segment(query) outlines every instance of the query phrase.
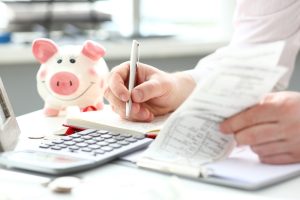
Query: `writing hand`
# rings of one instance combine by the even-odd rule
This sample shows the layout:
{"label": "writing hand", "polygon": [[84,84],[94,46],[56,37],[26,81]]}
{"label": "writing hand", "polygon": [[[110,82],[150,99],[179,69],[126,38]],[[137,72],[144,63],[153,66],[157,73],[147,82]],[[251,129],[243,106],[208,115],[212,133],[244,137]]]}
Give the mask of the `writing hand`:
{"label": "writing hand", "polygon": [[123,118],[125,118],[125,102],[131,97],[133,102],[129,120],[137,121],[151,121],[156,116],[165,114],[174,110],[185,100],[195,86],[194,80],[188,75],[184,73],[176,73],[172,74],[164,72],[154,67],[138,62],[136,82],[137,80],[136,86],[130,95],[126,85],[128,80],[129,68],[129,63],[125,62],[114,68],[111,72],[108,81],[108,87],[104,95],[109,102],[115,112],[116,112]]}

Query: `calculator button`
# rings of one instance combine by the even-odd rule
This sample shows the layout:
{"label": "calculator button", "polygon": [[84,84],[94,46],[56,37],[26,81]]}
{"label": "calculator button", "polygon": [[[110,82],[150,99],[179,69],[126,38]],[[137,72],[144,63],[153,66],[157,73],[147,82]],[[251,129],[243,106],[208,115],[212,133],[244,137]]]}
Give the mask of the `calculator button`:
{"label": "calculator button", "polygon": [[122,137],[129,138],[133,136],[130,134],[125,133],[121,135],[124,136]]}
{"label": "calculator button", "polygon": [[87,147],[88,145],[88,144],[83,142],[81,143],[76,143],[76,146],[81,147]]}
{"label": "calculator button", "polygon": [[67,141],[71,141],[72,139],[72,137],[68,136],[64,137],[62,137],[62,140]]}
{"label": "calculator button", "polygon": [[113,138],[119,141],[125,140],[123,139],[126,138],[122,136],[118,136]]}
{"label": "calculator button", "polygon": [[86,148],[82,148],[81,151],[87,152],[91,152],[93,150],[91,148],[85,147]]}
{"label": "calculator button", "polygon": [[89,136],[95,137],[99,137],[101,134],[97,132],[95,132],[88,135],[91,135]]}
{"label": "calculator button", "polygon": [[114,143],[118,141],[112,138],[104,140],[109,143]]}
{"label": "calculator button", "polygon": [[66,148],[68,146],[64,144],[58,144],[57,146],[61,147],[62,148]]}
{"label": "calculator button", "polygon": [[73,134],[69,137],[76,138],[80,138],[81,136],[77,134]]}
{"label": "calculator button", "polygon": [[83,131],[76,133],[81,136],[87,135],[91,133],[90,131]]}
{"label": "calculator button", "polygon": [[84,139],[80,138],[76,138],[72,140],[75,142],[78,142],[79,143],[84,141]]}
{"label": "calculator button", "polygon": [[112,138],[112,135],[106,134],[102,135],[101,136],[101,137],[106,139],[111,138]]}
{"label": "calculator button", "polygon": [[132,143],[137,141],[137,139],[133,138],[127,138],[124,140]]}
{"label": "calculator button", "polygon": [[101,141],[104,141],[106,139],[99,137],[95,138],[92,139],[99,142]]}
{"label": "calculator button", "polygon": [[50,147],[50,145],[46,144],[42,144],[38,147],[41,148],[42,148],[46,149]]}
{"label": "calculator button", "polygon": [[58,146],[52,146],[51,149],[56,150],[61,150],[62,148]]}
{"label": "calculator button", "polygon": [[82,138],[86,140],[92,139],[92,137],[88,135],[82,136]]}
{"label": "calculator button", "polygon": [[69,146],[77,144],[76,143],[72,141],[67,141],[63,143],[67,145]]}
{"label": "calculator button", "polygon": [[84,141],[89,144],[94,144],[98,142],[94,140],[86,140],[88,141]]}
{"label": "calculator button", "polygon": [[95,155],[100,154],[104,154],[106,152],[100,149],[98,149],[94,151]]}
{"label": "calculator button", "polygon": [[63,140],[53,140],[52,143],[56,144],[60,144],[64,142]]}
{"label": "calculator button", "polygon": [[97,145],[102,146],[106,146],[110,143],[108,143],[104,141],[100,141],[102,142],[97,142]]}
{"label": "calculator button", "polygon": [[113,148],[108,146],[105,146],[101,147],[101,150],[107,151],[108,152],[113,150]]}
{"label": "calculator button", "polygon": [[115,143],[111,144],[110,144],[107,146],[114,148],[120,148],[122,145]]}
{"label": "calculator button", "polygon": [[121,133],[109,132],[110,135],[115,136],[119,136],[120,134]]}
{"label": "calculator button", "polygon": [[137,135],[132,138],[134,138],[140,140],[145,138],[145,136],[143,135]]}
{"label": "calculator button", "polygon": [[51,142],[42,142],[42,144],[50,146],[54,146],[55,145]]}
{"label": "calculator button", "polygon": [[99,149],[100,147],[100,146],[95,144],[93,145],[89,145],[89,148],[94,149]]}
{"label": "calculator button", "polygon": [[77,146],[70,146],[69,149],[72,150],[76,150],[81,149]]}
{"label": "calculator button", "polygon": [[103,134],[107,134],[109,132],[105,130],[99,130],[96,132],[102,135]]}
{"label": "calculator button", "polygon": [[129,142],[125,141],[118,141],[117,143],[122,145],[126,145],[131,144]]}

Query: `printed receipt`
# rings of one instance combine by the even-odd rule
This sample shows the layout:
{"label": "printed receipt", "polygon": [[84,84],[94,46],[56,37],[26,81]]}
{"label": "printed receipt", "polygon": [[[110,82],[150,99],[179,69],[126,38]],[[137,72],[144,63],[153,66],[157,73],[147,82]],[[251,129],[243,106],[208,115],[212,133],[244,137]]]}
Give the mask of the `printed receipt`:
{"label": "printed receipt", "polygon": [[142,158],[138,161],[138,165],[144,167],[153,168],[159,170],[185,174],[188,173],[193,176],[199,176],[201,165],[225,158],[229,155],[235,146],[235,142],[233,136],[225,135],[219,132],[219,123],[225,119],[259,102],[263,95],[271,91],[275,85],[282,76],[286,72],[286,68],[277,66],[268,66],[254,65],[248,66],[240,62],[228,61],[219,63],[219,65],[205,80],[200,82],[191,95],[169,118],[165,123],[163,128],[155,140],[146,151]]}

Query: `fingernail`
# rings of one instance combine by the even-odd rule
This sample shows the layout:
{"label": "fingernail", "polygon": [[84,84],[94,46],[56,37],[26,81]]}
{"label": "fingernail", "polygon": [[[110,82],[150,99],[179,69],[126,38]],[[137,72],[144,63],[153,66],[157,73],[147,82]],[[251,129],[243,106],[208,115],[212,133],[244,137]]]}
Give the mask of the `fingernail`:
{"label": "fingernail", "polygon": [[127,101],[127,98],[125,94],[121,94],[120,97],[122,101]]}
{"label": "fingernail", "polygon": [[220,125],[219,126],[219,130],[223,133],[230,133],[231,132],[228,127],[222,124]]}

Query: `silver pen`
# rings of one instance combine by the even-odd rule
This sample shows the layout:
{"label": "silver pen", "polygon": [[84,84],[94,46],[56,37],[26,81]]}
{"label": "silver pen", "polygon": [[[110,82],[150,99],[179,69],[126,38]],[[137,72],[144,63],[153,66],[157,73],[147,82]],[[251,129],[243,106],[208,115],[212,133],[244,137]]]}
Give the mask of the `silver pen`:
{"label": "silver pen", "polygon": [[[128,89],[131,95],[131,92],[135,85],[136,77],[137,64],[139,60],[139,43],[135,40],[133,40],[132,45],[130,59],[130,65],[129,76]],[[132,106],[132,102],[131,98],[128,99],[130,100],[126,102],[125,111],[126,118],[130,118],[129,117],[131,110]]]}

